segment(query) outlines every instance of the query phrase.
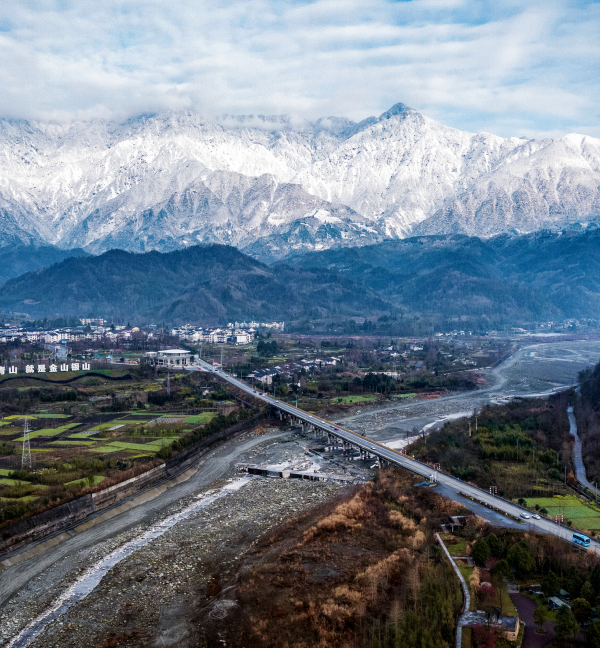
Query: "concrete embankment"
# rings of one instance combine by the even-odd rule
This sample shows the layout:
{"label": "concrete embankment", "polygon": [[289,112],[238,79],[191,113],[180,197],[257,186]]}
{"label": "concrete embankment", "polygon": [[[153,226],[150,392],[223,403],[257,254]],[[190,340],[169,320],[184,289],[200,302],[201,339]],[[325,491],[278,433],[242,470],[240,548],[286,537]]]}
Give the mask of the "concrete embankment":
{"label": "concrete embankment", "polygon": [[[66,530],[94,515],[146,489],[153,489],[162,482],[175,478],[183,477],[200,458],[209,452],[218,444],[231,439],[255,427],[265,416],[260,414],[203,440],[161,465],[128,480],[92,494],[87,495],[19,521],[3,529],[0,541],[0,555],[7,555],[25,546],[62,530]],[[101,517],[112,517],[114,511],[106,511]],[[48,542],[59,541],[57,536]]]}

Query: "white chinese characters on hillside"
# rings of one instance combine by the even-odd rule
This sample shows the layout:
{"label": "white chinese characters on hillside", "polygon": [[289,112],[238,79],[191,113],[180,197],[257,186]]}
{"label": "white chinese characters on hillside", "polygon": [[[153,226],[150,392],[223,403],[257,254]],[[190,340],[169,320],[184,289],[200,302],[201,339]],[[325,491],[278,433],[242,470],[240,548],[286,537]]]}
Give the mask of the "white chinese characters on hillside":
{"label": "white chinese characters on hillside", "polygon": [[[72,371],[87,371],[91,368],[89,363],[80,363],[72,363],[70,369],[68,364],[64,363],[59,366],[52,364],[47,368],[50,373],[55,373],[59,371],[63,372]],[[18,366],[11,365],[7,367],[0,365],[0,376],[7,374],[19,374]],[[36,365],[25,365],[25,374],[31,374],[36,373]],[[46,365],[38,364],[37,367],[37,373],[46,373]]]}

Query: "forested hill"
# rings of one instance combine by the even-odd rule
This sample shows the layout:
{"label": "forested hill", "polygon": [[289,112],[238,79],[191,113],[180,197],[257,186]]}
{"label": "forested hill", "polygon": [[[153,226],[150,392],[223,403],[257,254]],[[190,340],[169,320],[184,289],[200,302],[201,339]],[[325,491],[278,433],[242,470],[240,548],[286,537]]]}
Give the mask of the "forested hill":
{"label": "forested hill", "polygon": [[418,237],[401,240],[392,240],[376,245],[311,253],[286,260],[291,266],[306,268],[325,268],[341,272],[356,282],[364,283],[396,304],[403,304],[420,313],[500,324],[547,319],[584,318],[598,319],[600,315],[600,229],[593,229],[585,232],[542,232],[521,236],[503,235],[485,240],[462,235]]}
{"label": "forested hill", "polygon": [[19,245],[0,248],[0,285],[12,278],[17,277],[27,272],[50,266],[63,260],[70,257],[81,256],[89,256],[88,253],[80,249],[65,250],[52,246]]}
{"label": "forested hill", "polygon": [[0,288],[0,309],[40,317],[61,317],[94,315],[146,321],[183,321],[213,323],[224,320],[262,318],[291,321],[323,319],[343,323],[343,332],[351,333],[355,324],[343,321],[354,315],[388,323],[384,334],[408,334],[420,330],[463,328],[477,330],[524,324],[536,321],[575,318],[600,318],[600,229],[585,232],[541,233],[523,236],[501,236],[485,240],[460,235],[423,237],[389,241],[376,245],[312,253],[287,260],[288,264],[266,266],[231,247],[219,245],[197,246],[166,253],[152,252],[138,254],[114,250],[95,257],[69,258],[46,269],[38,270],[10,280]]}
{"label": "forested hill", "polygon": [[202,321],[208,323],[224,318],[229,320],[254,318],[284,320],[319,317],[336,313],[341,315],[382,313],[390,307],[372,289],[356,284],[344,275],[324,269],[307,270],[285,267],[271,268],[228,246],[212,245],[194,247],[167,253],[153,252],[138,254],[114,250],[95,257],[70,258],[43,270],[31,272],[10,281],[0,288],[0,310],[25,313],[32,317],[55,316],[59,317],[96,315],[107,317],[141,318],[145,321]]}

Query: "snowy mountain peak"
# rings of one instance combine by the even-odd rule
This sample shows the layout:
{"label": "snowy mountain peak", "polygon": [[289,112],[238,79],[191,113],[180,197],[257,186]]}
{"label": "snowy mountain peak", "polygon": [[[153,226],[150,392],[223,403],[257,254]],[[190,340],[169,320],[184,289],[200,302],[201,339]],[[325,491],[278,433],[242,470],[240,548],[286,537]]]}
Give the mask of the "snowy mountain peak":
{"label": "snowy mountain peak", "polygon": [[328,117],[311,122],[290,116],[224,115],[212,120],[190,111],[144,115],[122,122],[89,121],[64,124],[0,120],[0,245],[36,241],[100,251],[113,247],[137,250],[170,248],[206,241],[229,243],[272,259],[307,249],[354,245],[416,233],[460,232],[484,236],[504,231],[529,231],[600,218],[600,140],[575,133],[559,139],[529,140],[470,133],[444,126],[400,102],[380,115],[356,123],[346,118]]}
{"label": "snowy mountain peak", "polygon": [[402,103],[399,102],[386,111],[380,115],[379,120],[388,119],[396,115],[401,115],[403,116],[411,113],[415,113],[420,114],[420,113]]}

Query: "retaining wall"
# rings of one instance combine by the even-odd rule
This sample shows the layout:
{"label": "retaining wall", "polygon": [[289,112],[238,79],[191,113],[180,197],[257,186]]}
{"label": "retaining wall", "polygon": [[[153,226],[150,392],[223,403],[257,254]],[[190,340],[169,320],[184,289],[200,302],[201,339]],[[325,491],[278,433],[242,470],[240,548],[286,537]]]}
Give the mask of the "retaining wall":
{"label": "retaining wall", "polygon": [[217,445],[233,438],[257,426],[265,418],[262,413],[249,419],[200,441],[175,457],[156,467],[135,477],[110,487],[76,499],[20,521],[0,530],[0,555],[10,553],[23,546],[74,524],[94,513],[108,507],[190,467]]}
{"label": "retaining wall", "polygon": [[86,495],[76,499],[17,522],[2,530],[2,534],[0,542],[0,554],[16,549],[28,542],[37,540],[86,517],[94,510],[92,495]]}

